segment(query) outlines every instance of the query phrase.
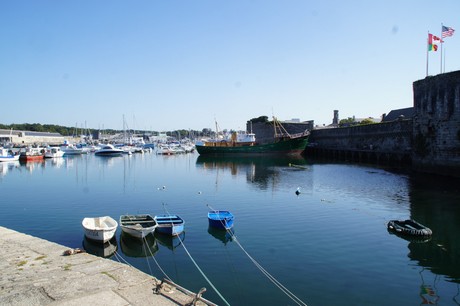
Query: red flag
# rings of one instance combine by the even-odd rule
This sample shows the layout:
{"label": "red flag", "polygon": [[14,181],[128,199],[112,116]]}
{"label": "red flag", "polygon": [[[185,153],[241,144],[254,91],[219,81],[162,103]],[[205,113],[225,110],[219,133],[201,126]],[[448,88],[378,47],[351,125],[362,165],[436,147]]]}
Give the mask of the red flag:
{"label": "red flag", "polygon": [[438,46],[437,45],[437,44],[442,42],[440,38],[432,34],[428,34],[428,51],[437,51]]}

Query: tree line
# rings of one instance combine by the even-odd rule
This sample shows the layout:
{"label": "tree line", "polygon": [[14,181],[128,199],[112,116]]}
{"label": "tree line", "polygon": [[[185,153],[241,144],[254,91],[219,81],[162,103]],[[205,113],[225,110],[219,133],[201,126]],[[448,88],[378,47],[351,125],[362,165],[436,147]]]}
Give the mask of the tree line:
{"label": "tree line", "polygon": [[28,124],[30,123],[25,123],[23,124],[12,124],[8,125],[0,124],[0,129],[4,129],[11,130],[9,129],[17,130],[30,131],[39,132],[43,132],[58,133],[64,136],[68,136],[73,134],[75,132],[75,128],[66,127],[64,126],[45,124],[43,125],[38,123]]}
{"label": "tree line", "polygon": [[[34,124],[26,123],[21,124],[9,124],[11,125],[0,124],[0,129],[9,130],[40,132],[58,133],[63,136],[79,136],[82,134],[91,134],[98,129],[88,129],[84,132],[80,129],[73,127],[69,127],[57,125],[33,123]],[[213,132],[209,129],[204,129],[201,131],[188,130],[180,129],[182,130],[168,131],[164,133],[170,137],[182,138],[194,136],[207,136]],[[160,133],[156,131],[151,132],[143,131],[126,130],[126,132],[130,134],[154,135],[158,135]],[[103,134],[113,135],[119,133],[125,132],[121,130],[103,129]]]}
{"label": "tree line", "polygon": [[[9,130],[14,129],[12,130],[26,131],[41,132],[58,133],[64,136],[79,136],[82,134],[91,134],[98,129],[86,129],[85,133],[82,130],[75,127],[69,127],[51,124],[29,123],[24,123],[22,124],[9,124],[11,125],[0,124],[0,129]],[[205,128],[200,131],[196,130],[186,130],[184,129],[162,132],[169,136],[182,139],[184,138],[211,137],[215,136],[216,131],[215,131],[210,128]],[[128,130],[126,132],[131,134],[154,135],[158,135],[159,131],[138,131]],[[123,130],[104,129],[103,134],[113,135],[115,134],[124,132]],[[248,120],[254,122],[268,122],[268,116],[261,116],[250,120]]]}

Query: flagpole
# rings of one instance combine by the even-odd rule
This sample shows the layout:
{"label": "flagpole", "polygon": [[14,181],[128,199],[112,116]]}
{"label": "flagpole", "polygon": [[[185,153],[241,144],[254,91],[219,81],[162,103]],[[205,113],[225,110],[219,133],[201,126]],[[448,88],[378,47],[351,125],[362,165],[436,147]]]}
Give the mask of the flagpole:
{"label": "flagpole", "polygon": [[446,60],[445,59],[446,55],[445,57],[446,49],[444,49],[444,54],[443,69],[443,73],[445,73],[445,62]]}
{"label": "flagpole", "polygon": [[427,39],[426,50],[426,54],[427,52],[426,61],[426,78],[428,75],[428,67],[429,51],[428,49],[429,45],[428,47],[429,41],[429,30],[428,33]]}
{"label": "flagpole", "polygon": [[440,51],[441,55],[440,53],[441,58],[440,67],[440,71],[441,75],[443,71],[442,72],[443,60],[443,46],[442,31],[443,24],[441,22],[441,32],[439,38],[440,36],[441,42],[441,50]]}

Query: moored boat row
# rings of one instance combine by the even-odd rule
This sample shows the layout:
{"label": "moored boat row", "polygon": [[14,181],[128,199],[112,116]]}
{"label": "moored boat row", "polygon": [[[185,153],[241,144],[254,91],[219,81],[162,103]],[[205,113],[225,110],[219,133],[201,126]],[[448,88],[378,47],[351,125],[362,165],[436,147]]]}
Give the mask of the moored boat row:
{"label": "moored boat row", "polygon": [[149,214],[126,214],[120,216],[119,223],[109,216],[89,218],[84,218],[82,222],[86,238],[104,243],[112,239],[119,224],[123,232],[132,237],[142,239],[149,235],[154,233],[156,229],[159,233],[171,236],[177,236],[184,232],[185,221],[179,216],[175,215],[164,214],[153,217]]}
{"label": "moored boat row", "polygon": [[50,159],[68,156],[74,156],[89,153],[94,153],[98,156],[120,156],[124,154],[151,152],[151,148],[144,149],[140,148],[130,147],[126,149],[121,149],[111,144],[108,144],[100,146],[93,146],[85,148],[79,148],[72,144],[65,144],[61,146],[45,146],[47,147],[32,146],[24,147],[14,151],[11,148],[7,149],[0,146],[0,162],[16,161],[19,160],[23,162],[32,161],[39,161],[48,158]]}
{"label": "moored boat row", "polygon": [[[122,232],[134,238],[143,239],[149,235],[157,232],[164,235],[174,237],[178,236],[184,232],[185,221],[179,215],[173,214],[161,214],[154,217],[149,214],[125,214],[120,216],[119,222],[109,216],[97,217],[88,217],[83,219],[82,224],[86,238],[95,241],[105,243],[111,240],[114,236],[119,224]],[[208,212],[208,216],[209,226],[218,229],[228,230],[232,228],[234,223],[234,215],[228,211],[218,210],[213,210]]]}

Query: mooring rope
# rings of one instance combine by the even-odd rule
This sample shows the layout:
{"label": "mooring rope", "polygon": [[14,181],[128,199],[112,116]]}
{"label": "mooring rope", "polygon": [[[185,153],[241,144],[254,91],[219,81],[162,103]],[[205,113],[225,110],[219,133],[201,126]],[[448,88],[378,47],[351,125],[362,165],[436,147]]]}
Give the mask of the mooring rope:
{"label": "mooring rope", "polygon": [[183,243],[182,245],[183,247],[186,252],[198,270],[209,284],[223,301],[226,303],[224,304],[231,306],[213,284],[209,279],[204,273],[193,258]]}
{"label": "mooring rope", "polygon": [[[247,252],[238,240],[236,236],[231,230],[232,229],[226,229],[227,232],[242,250],[255,265],[268,279],[292,300],[297,304],[300,305],[307,306],[307,304],[303,302],[303,301],[290,291],[265,269]],[[210,206],[211,205],[206,204],[212,211],[218,211],[214,209]],[[221,220],[221,224],[226,228],[226,224],[222,221]]]}
{"label": "mooring rope", "polygon": [[[210,280],[205,274],[193,258],[192,256],[186,247],[183,241],[178,234],[178,238],[185,251],[191,260],[203,277],[214,290],[217,294],[222,300],[226,305],[230,306],[230,304],[228,302],[218,290]],[[164,205],[165,212],[169,215],[170,215],[165,206]]]}
{"label": "mooring rope", "polygon": [[[157,260],[155,258],[151,250],[149,249],[151,248],[147,248],[153,259],[159,269],[168,280],[172,281],[172,280],[161,267]],[[146,245],[147,245],[147,241],[145,237],[143,239]],[[151,274],[153,275],[152,271]],[[149,266],[150,268],[150,265]]]}
{"label": "mooring rope", "polygon": [[302,305],[307,306],[307,304],[303,302],[303,301],[290,291],[265,269],[246,251],[238,240],[236,236],[231,231],[227,230],[227,231],[232,237],[232,238],[248,257],[265,276],[276,286],[292,300],[298,305]]}
{"label": "mooring rope", "polygon": [[144,237],[142,237],[142,245],[143,251],[146,257],[145,257],[150,273],[150,275],[154,275],[153,274],[149,261],[147,257],[147,253],[146,249],[148,249],[153,258],[153,255],[148,246],[147,240],[144,235]]}
{"label": "mooring rope", "polygon": [[[161,267],[158,262],[155,258],[154,255],[151,250],[147,247],[151,256],[159,269],[167,279],[172,281],[171,279]],[[127,264],[129,266],[133,268],[136,268],[132,265],[121,256],[118,252],[119,251],[114,251],[114,255],[118,262]],[[143,243],[144,254],[148,255],[147,254],[145,250],[146,246],[148,246],[148,244],[146,238],[144,237],[142,241]],[[147,264],[149,268],[150,273],[153,277],[153,272],[151,268],[150,264],[147,258],[146,256],[146,258]],[[109,240],[109,244],[111,244],[110,242]]]}

